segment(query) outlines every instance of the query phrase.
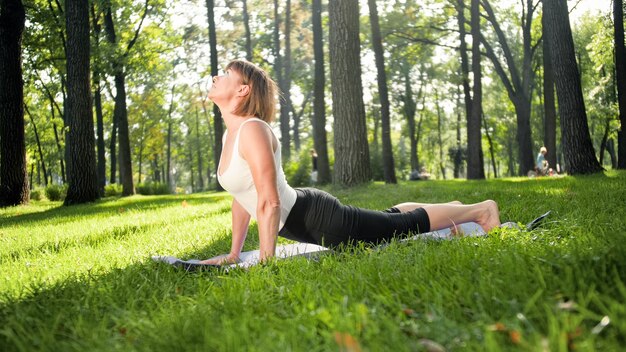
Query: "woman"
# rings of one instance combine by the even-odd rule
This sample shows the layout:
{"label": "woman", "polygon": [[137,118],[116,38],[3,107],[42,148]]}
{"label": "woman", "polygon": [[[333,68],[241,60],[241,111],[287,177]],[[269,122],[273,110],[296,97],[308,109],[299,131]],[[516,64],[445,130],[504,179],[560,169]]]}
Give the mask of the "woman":
{"label": "woman", "polygon": [[213,78],[213,84],[208,96],[219,107],[227,129],[223,139],[223,147],[217,172],[219,184],[234,197],[232,205],[232,244],[230,253],[211,258],[202,262],[209,264],[223,264],[237,262],[244,243],[251,218],[257,219],[260,245],[260,260],[274,257],[277,235],[294,240],[332,247],[357,242],[378,243],[409,232],[420,233],[437,230],[472,221],[477,222],[487,231],[500,224],[498,208],[495,202],[490,200],[470,205],[462,205],[457,202],[442,204],[401,203],[385,211],[375,211],[342,205],[331,194],[315,189],[293,189],[287,184],[281,164],[281,152],[279,142],[268,123],[274,119],[277,90],[276,85],[264,70],[246,61],[235,60],[227,65],[224,75]]}

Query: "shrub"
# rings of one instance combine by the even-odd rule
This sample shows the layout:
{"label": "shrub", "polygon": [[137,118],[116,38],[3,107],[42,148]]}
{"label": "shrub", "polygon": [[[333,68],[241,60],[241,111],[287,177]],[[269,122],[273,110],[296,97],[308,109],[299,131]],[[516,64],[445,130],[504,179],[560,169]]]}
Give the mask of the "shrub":
{"label": "shrub", "polygon": [[67,192],[67,188],[66,186],[56,185],[50,185],[45,188],[45,194],[47,198],[51,201],[59,201],[64,200],[65,197]]}
{"label": "shrub", "polygon": [[303,147],[301,151],[295,158],[284,164],[284,169],[285,175],[287,179],[288,184],[293,187],[298,187],[309,186],[311,183],[310,172],[311,174],[311,158],[309,154],[309,149]]}
{"label": "shrub", "polygon": [[30,195],[30,199],[32,200],[41,201],[44,196],[44,190],[40,188],[36,188],[36,189],[31,190]]}
{"label": "shrub", "polygon": [[146,183],[144,184],[138,184],[136,188],[137,193],[144,195],[162,195],[171,193],[167,184],[163,183]]}
{"label": "shrub", "polygon": [[110,185],[106,185],[104,189],[104,193],[105,197],[116,196],[118,196],[122,194],[122,189],[123,191],[122,185],[118,184],[108,184]]}

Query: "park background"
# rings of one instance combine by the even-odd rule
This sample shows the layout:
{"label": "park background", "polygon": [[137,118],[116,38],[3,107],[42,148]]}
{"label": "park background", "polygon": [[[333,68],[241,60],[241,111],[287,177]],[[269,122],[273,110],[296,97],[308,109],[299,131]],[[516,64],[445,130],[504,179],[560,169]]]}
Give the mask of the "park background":
{"label": "park background", "polygon": [[[623,146],[623,65],[623,5],[621,1],[321,1],[148,1],[1,0],[0,15],[0,200],[6,207],[0,208],[0,349],[10,351],[137,350],[320,350],[371,351],[516,350],[523,351],[620,350],[626,342],[625,228],[626,196]],[[282,138],[285,169],[291,185],[310,185],[310,148],[318,150],[319,185],[347,204],[381,210],[406,199],[429,202],[497,200],[503,220],[518,221],[522,229],[499,229],[483,237],[464,237],[446,241],[394,241],[384,248],[357,246],[313,260],[276,261],[246,270],[187,273],[149,259],[152,254],[202,259],[229,251],[231,198],[214,182],[222,129],[219,113],[206,97],[209,79],[231,59],[244,57],[268,70],[284,91],[275,127]],[[561,177],[526,177],[542,144],[548,146],[550,164],[564,168]],[[426,167],[437,181],[404,181],[412,170]],[[540,228],[527,232],[522,225],[548,210],[553,211]],[[258,248],[257,228],[253,222],[244,250]]]}

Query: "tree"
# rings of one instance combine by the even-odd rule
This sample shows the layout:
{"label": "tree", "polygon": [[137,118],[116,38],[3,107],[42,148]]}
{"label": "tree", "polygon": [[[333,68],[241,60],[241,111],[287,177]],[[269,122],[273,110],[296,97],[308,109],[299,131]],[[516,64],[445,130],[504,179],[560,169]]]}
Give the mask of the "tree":
{"label": "tree", "polygon": [[16,205],[28,203],[30,194],[28,181],[26,161],[24,121],[24,105],[22,71],[22,36],[25,24],[25,12],[21,0],[0,0],[0,205]]}
{"label": "tree", "polygon": [[[487,57],[492,61],[495,70],[504,85],[515,108],[517,116],[517,138],[519,161],[519,175],[523,175],[534,168],[534,163],[530,122],[531,108],[531,95],[534,78],[534,73],[532,61],[539,42],[532,44],[532,20],[537,4],[532,0],[522,0],[522,16],[521,20],[522,32],[522,53],[521,71],[515,59],[515,55],[502,29],[488,0],[480,0],[485,10],[487,18],[491,23],[496,35],[500,50],[496,50],[490,41],[481,35],[481,41],[485,49]],[[506,71],[497,53],[498,51],[502,52],[506,65]]]}
{"label": "tree", "polygon": [[624,24],[623,20],[624,16],[623,4],[623,0],[613,0],[614,33],[615,45],[615,57],[616,75],[619,109],[619,115],[621,123],[621,127],[618,133],[618,169],[626,169],[626,49],[624,41]]}
{"label": "tree", "polygon": [[467,175],[468,179],[485,179],[482,145],[481,130],[482,106],[482,80],[480,42],[480,7],[479,0],[471,0],[471,23],[472,45],[472,61],[473,83],[473,94],[471,108],[471,113],[467,121],[468,158]]}
{"label": "tree", "polygon": [[580,77],[576,59],[566,0],[554,0],[552,1],[544,1],[544,16],[546,16],[546,30],[552,55],[551,55],[555,76],[556,88],[558,100],[563,149],[566,167],[570,174],[585,174],[603,171],[598,163],[590,137],[585,106],[582,93]]}
{"label": "tree", "polygon": [[334,183],[349,186],[365,182],[370,180],[371,171],[369,162],[370,158],[367,140],[360,68],[359,9],[357,0],[329,0],[329,46],[334,122],[335,168],[334,173]]}
{"label": "tree", "polygon": [[[214,77],[218,75],[218,65],[217,48],[216,31],[214,11],[214,0],[207,0],[206,4],[208,13],[208,26],[210,50],[211,76]],[[216,104],[213,104],[213,113],[214,121],[213,119],[214,135],[214,163],[216,171],[217,172],[222,149],[223,123],[222,121],[221,112]],[[218,181],[216,184],[216,190],[220,191],[223,190]]]}
{"label": "tree", "polygon": [[64,204],[69,205],[93,201],[99,198],[98,181],[96,169],[95,144],[92,108],[90,89],[90,63],[89,10],[87,0],[66,0],[67,56],[67,82],[66,121],[68,129],[67,138],[67,173],[69,186]]}
{"label": "tree", "polygon": [[372,45],[374,50],[377,72],[377,78],[381,108],[382,142],[383,167],[385,182],[393,184],[397,183],[392,148],[390,130],[390,107],[384,58],[384,52],[382,44],[378,14],[375,0],[368,0],[368,5],[370,13],[370,20],[372,35]]}
{"label": "tree", "polygon": [[[120,177],[123,188],[122,195],[127,196],[135,193],[133,178],[127,107],[126,100],[127,96],[126,87],[126,81],[125,60],[136,43],[142,28],[145,19],[149,11],[149,0],[146,0],[144,6],[142,15],[131,39],[127,44],[125,48],[121,48],[122,52],[121,55],[113,54],[112,61],[115,86],[116,90],[114,114],[114,125],[117,123],[119,138],[119,155]],[[104,24],[107,38],[112,45],[116,46],[120,45],[113,20],[113,11],[111,3],[108,2],[105,9]]]}
{"label": "tree", "polygon": [[330,182],[331,178],[329,162],[326,129],[325,85],[325,73],[323,43],[323,37],[321,15],[322,8],[321,4],[321,0],[313,0],[312,5],[312,20],[314,40],[314,55],[315,59],[314,74],[314,95],[313,108],[314,110],[312,119],[313,131],[314,147],[318,155],[318,183],[324,184]]}
{"label": "tree", "polygon": [[542,46],[543,52],[543,86],[544,108],[544,145],[547,149],[546,159],[551,167],[556,167],[557,163],[556,136],[556,112],[554,86],[554,77],[550,47],[549,39],[545,32],[545,28],[547,27],[545,14],[542,19],[543,42]]}
{"label": "tree", "polygon": [[98,56],[101,28],[100,20],[101,14],[96,12],[94,3],[91,3],[91,14],[93,30],[94,48],[96,55],[94,55],[93,76],[94,102],[94,109],[96,114],[97,154],[97,164],[98,184],[100,196],[104,196],[104,188],[106,184],[106,162],[104,136],[104,122],[102,105],[101,84],[101,78],[102,74],[100,66],[102,64],[96,59]]}
{"label": "tree", "polygon": [[[275,73],[281,93],[280,96],[280,112],[281,150],[282,159],[286,161],[290,159],[290,147],[291,143],[290,130],[290,119],[289,115],[291,108],[290,90],[291,82],[290,76],[291,74],[291,64],[290,30],[290,25],[291,19],[289,13],[285,16],[285,52],[284,57],[281,53],[280,30],[281,21],[279,13],[279,7],[278,0],[274,0],[274,29],[273,33],[274,47],[274,69]],[[288,0],[286,7],[287,12],[290,12],[290,1]]]}
{"label": "tree", "polygon": [[242,4],[243,18],[245,33],[245,42],[246,56],[246,60],[251,62],[253,61],[252,46],[251,35],[248,10],[247,0],[242,0]]}

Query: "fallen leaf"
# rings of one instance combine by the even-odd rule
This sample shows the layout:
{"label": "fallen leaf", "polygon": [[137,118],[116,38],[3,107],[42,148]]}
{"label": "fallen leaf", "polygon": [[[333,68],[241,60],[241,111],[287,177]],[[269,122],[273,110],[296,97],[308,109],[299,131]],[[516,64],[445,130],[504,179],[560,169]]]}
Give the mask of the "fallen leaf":
{"label": "fallen leaf", "polygon": [[562,310],[572,310],[576,308],[576,304],[574,301],[570,300],[569,301],[563,302],[559,302],[557,305],[558,308]]}
{"label": "fallen leaf", "polygon": [[510,332],[509,330],[509,335],[511,342],[517,345],[519,345],[521,342],[521,334],[520,332],[515,330],[511,330]]}
{"label": "fallen leaf", "polygon": [[604,328],[610,324],[610,319],[608,316],[604,316],[601,320],[591,331],[592,334],[599,334]]}
{"label": "fallen leaf", "polygon": [[335,332],[334,335],[335,340],[338,346],[340,351],[345,352],[360,352],[361,350],[360,344],[358,342],[353,336],[348,333]]}
{"label": "fallen leaf", "polygon": [[188,204],[186,200],[183,200],[181,206],[182,204],[183,209],[184,208],[188,207]]}
{"label": "fallen leaf", "polygon": [[409,308],[406,308],[401,311],[407,316],[413,316],[415,315],[415,311],[414,310]]}

